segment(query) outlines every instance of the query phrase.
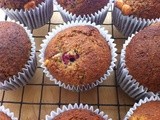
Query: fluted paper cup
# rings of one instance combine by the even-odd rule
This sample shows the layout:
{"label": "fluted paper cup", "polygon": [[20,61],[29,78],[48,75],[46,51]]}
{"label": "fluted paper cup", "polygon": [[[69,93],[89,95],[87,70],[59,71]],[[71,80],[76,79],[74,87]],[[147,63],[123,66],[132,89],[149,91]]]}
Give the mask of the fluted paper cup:
{"label": "fluted paper cup", "polygon": [[34,39],[32,36],[31,31],[27,29],[28,28],[23,26],[25,25],[23,25],[18,22],[12,21],[8,21],[10,22],[14,22],[23,27],[28,35],[29,38],[31,43],[31,50],[29,58],[23,69],[15,75],[14,75],[8,79],[3,82],[0,82],[0,89],[5,90],[12,90],[16,89],[25,85],[30,81],[33,76],[35,72],[37,63],[36,56],[36,49]]}
{"label": "fluted paper cup", "polygon": [[34,9],[26,10],[20,9],[22,10],[15,9],[17,10],[12,9],[2,8],[2,9],[7,15],[8,16],[13,20],[18,21],[22,24],[23,24],[29,28],[30,29],[35,29],[40,27],[44,25],[49,21],[52,16],[53,12],[53,0],[46,0],[40,4],[36,7]]}
{"label": "fluted paper cup", "polygon": [[7,116],[11,118],[11,120],[18,120],[18,118],[14,117],[14,113],[13,112],[9,112],[11,111],[7,108],[7,110],[4,106],[0,106],[0,112],[2,112],[7,115]]}
{"label": "fluted paper cup", "polygon": [[[130,109],[125,116],[124,120],[128,120],[133,114],[136,109],[142,105],[149,102],[154,101],[160,101],[160,97],[156,96],[152,96],[149,98],[146,97],[143,101],[142,98],[137,104],[136,102],[132,108],[130,108]],[[151,107],[151,109],[152,109],[152,108]]]}
{"label": "fluted paper cup", "polygon": [[127,16],[122,14],[121,10],[119,10],[115,5],[112,13],[112,20],[115,27],[126,37],[128,37],[147,26],[148,26],[153,23],[159,20],[160,20],[160,18],[154,19],[146,19],[138,18],[132,15],[131,16]]}
{"label": "fluted paper cup", "polygon": [[123,48],[121,52],[119,63],[117,69],[117,79],[118,83],[123,90],[131,97],[136,99],[137,100],[142,99],[140,98],[155,96],[156,94],[160,94],[160,93],[155,93],[151,91],[148,90],[148,88],[142,85],[138,82],[136,81],[132,75],[130,75],[128,68],[127,68],[125,59],[126,53],[126,48],[132,39],[135,35],[134,33],[132,36],[128,38],[128,39],[123,46]]}
{"label": "fluted paper cup", "polygon": [[56,0],[55,1],[55,3],[57,7],[58,11],[59,10],[64,21],[64,22],[73,21],[77,21],[75,20],[81,21],[79,20],[85,21],[89,22],[87,21],[95,22],[97,24],[103,24],[104,21],[108,12],[108,11],[112,4],[112,0],[108,0],[110,1],[100,10],[99,11],[92,14],[83,15],[82,17],[82,15],[76,16],[76,14],[73,14],[68,11],[65,9],[60,5],[56,2]]}
{"label": "fluted paper cup", "polygon": [[[43,72],[47,75],[46,76],[50,78],[50,80],[56,82],[54,83],[66,89],[76,91],[81,91],[88,90],[96,86],[101,83],[105,80],[106,80],[113,70],[115,66],[115,62],[117,61],[116,58],[117,54],[116,53],[117,48],[116,50],[115,46],[117,46],[113,43],[114,41],[115,40],[111,39],[111,35],[108,34],[108,31],[104,30],[104,28],[102,28],[99,24],[98,26],[94,23],[83,21],[73,21],[70,23],[69,21],[67,24],[65,23],[62,25],[56,27],[56,29],[53,29],[52,32],[49,33],[49,35],[48,37],[47,35],[45,40],[43,40],[43,44],[41,44],[42,49],[40,51],[40,56],[39,54],[41,66],[44,70]],[[90,25],[98,29],[100,33],[106,40],[106,41],[110,47],[111,55],[111,61],[110,66],[104,75],[98,80],[96,80],[96,82],[90,84],[79,86],[77,86],[66,84],[54,78],[47,69],[44,62],[44,56],[45,50],[50,40],[59,32],[67,28],[69,28],[74,26],[78,26],[80,25],[84,26],[85,25]]]}
{"label": "fluted paper cup", "polygon": [[94,110],[93,107],[93,106],[88,107],[90,106],[86,105],[80,104],[79,106],[76,102],[74,105],[69,104],[68,106],[64,106],[60,109],[61,108],[57,108],[57,111],[51,111],[50,115],[46,115],[45,120],[52,120],[58,115],[66,111],[76,109],[83,109],[88,110],[100,116],[105,120],[113,120],[107,116],[109,115],[107,115],[102,111],[101,111],[98,109]]}

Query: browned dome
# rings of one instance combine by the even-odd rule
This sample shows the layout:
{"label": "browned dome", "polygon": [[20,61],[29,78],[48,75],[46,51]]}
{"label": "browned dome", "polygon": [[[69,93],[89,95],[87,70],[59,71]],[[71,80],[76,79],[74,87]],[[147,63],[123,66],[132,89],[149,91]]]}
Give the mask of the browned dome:
{"label": "browned dome", "polygon": [[131,42],[129,44],[126,49],[126,65],[129,70],[129,74],[133,76],[133,79],[135,79],[142,85],[146,87],[150,90],[154,92],[159,92],[160,90],[160,23],[156,23],[142,30],[132,38]]}
{"label": "browned dome", "polygon": [[17,24],[12,22],[0,22],[0,42],[0,81],[3,82],[3,81],[9,79],[7,78],[14,76],[12,75],[17,75],[17,73],[22,71],[22,69],[27,62],[29,58],[30,55],[31,45],[29,38],[24,28]]}
{"label": "browned dome", "polygon": [[0,7],[2,7],[12,9],[27,9],[27,10],[31,8],[33,8],[45,0],[0,0]]}
{"label": "browned dome", "polygon": [[93,13],[98,12],[98,10],[100,10],[110,1],[108,0],[57,0],[57,1],[63,8],[72,13],[78,15],[76,16],[80,15],[95,14]]}
{"label": "browned dome", "polygon": [[116,0],[116,6],[120,9],[121,9],[123,14],[128,15],[133,15],[139,17],[139,18],[152,19],[160,18],[160,1],[158,0]]}
{"label": "browned dome", "polygon": [[92,83],[99,79],[103,76],[108,69],[111,63],[111,52],[109,46],[105,40],[105,39],[95,27],[89,26],[76,26],[74,27],[68,28],[58,33],[49,43],[45,51],[45,63],[48,69],[53,76],[58,80],[62,81],[63,83],[77,86],[80,85],[84,85]]}
{"label": "browned dome", "polygon": [[58,115],[54,118],[52,119],[55,120],[72,120],[70,119],[75,120],[103,120],[105,119],[100,116],[89,110],[81,109],[71,109],[73,110],[69,110],[62,113]]}

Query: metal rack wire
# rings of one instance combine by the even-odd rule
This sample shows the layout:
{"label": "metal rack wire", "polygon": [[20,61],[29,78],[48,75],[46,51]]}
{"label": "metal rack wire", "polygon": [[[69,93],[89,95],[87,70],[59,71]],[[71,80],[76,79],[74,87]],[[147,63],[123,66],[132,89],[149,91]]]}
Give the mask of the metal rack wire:
{"label": "metal rack wire", "polygon": [[[69,91],[59,87],[53,83],[49,81],[43,73],[39,63],[38,62],[37,70],[34,77],[32,82],[28,84],[21,89],[14,91],[8,92],[10,91],[1,91],[0,94],[0,103],[10,109],[16,114],[14,115],[20,119],[18,120],[40,120],[45,119],[45,115],[50,113],[51,110],[56,110],[57,107],[61,107],[63,105],[78,103],[88,104],[93,106],[96,108],[98,108],[103,111],[107,114],[114,120],[122,120],[125,114],[132,105],[133,105],[134,101],[130,98],[121,90],[117,84],[116,79],[116,68],[115,68],[113,73],[109,79],[102,84],[98,86],[92,90],[81,93],[81,92],[76,93],[74,92]],[[36,52],[38,57],[40,46],[39,46],[42,41],[45,37],[45,34],[46,34],[51,31],[51,29],[60,24],[63,22],[58,11],[54,9],[54,13],[52,19],[43,27],[39,29],[35,30],[32,31],[33,34],[35,39],[37,48]],[[112,19],[111,14],[113,8],[111,8],[109,12],[103,25],[108,30],[117,45],[118,51],[118,55],[120,54],[120,50],[126,38],[123,37],[116,29],[112,23]],[[45,32],[46,33],[41,33],[41,32]]]}

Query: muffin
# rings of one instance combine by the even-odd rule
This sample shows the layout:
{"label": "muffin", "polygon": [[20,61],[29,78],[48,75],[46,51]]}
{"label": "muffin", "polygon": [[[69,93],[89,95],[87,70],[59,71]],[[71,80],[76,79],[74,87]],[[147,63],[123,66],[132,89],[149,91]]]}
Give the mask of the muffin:
{"label": "muffin", "polygon": [[0,120],[11,120],[11,118],[2,112],[0,112]]}
{"label": "muffin", "polygon": [[[159,52],[160,54],[160,40],[159,42],[160,36],[160,22],[158,22],[145,28],[139,32],[134,36],[127,41],[122,51],[121,59],[119,69],[119,75],[118,77],[120,85],[127,93],[133,93],[139,95],[135,97],[141,96],[146,95],[148,91],[158,94],[160,91],[160,79],[159,81],[160,76],[159,71],[160,73],[160,62],[156,62],[160,60]],[[129,85],[131,81],[134,82],[133,84],[129,86]],[[122,76],[126,76],[127,77],[123,78],[122,77]],[[130,91],[126,89],[130,89],[132,91]],[[141,88],[143,85],[143,89]],[[126,71],[127,69],[128,73]],[[138,92],[133,92],[136,91]]]}
{"label": "muffin", "polygon": [[90,107],[87,105],[82,106],[84,105],[82,104],[78,105],[76,104],[72,105],[70,104],[67,106],[63,106],[62,109],[58,108],[57,111],[53,111],[49,114],[51,115],[46,115],[46,119],[44,120],[69,120],[73,119],[80,120],[85,120],[83,119],[88,120],[111,120],[113,119],[109,119],[107,114],[106,116],[104,113],[104,112],[99,111],[99,109],[94,110],[92,106]]}
{"label": "muffin", "polygon": [[159,120],[160,118],[160,113],[159,115],[160,111],[160,106],[159,108],[160,104],[160,101],[153,101],[143,104],[135,110],[133,114],[129,119],[130,120]]}
{"label": "muffin", "polygon": [[111,62],[111,54],[109,46],[103,37],[96,28],[88,25],[89,26],[77,26],[69,28],[66,29],[58,33],[48,44],[45,51],[45,64],[50,73],[58,80],[62,81],[63,83],[77,86],[80,85],[84,85],[89,84],[96,81],[98,79],[104,74],[109,67]]}
{"label": "muffin", "polygon": [[23,9],[28,10],[33,8],[33,9],[37,6],[39,5],[37,4],[41,4],[41,3],[45,1],[43,0],[0,0],[0,5],[1,9],[2,7],[10,9],[15,9],[13,10],[18,9],[18,10]]}
{"label": "muffin", "polygon": [[0,120],[18,120],[15,116],[14,118],[14,113],[12,111],[11,113],[9,109],[5,109],[4,106],[0,106]]}
{"label": "muffin", "polygon": [[154,22],[158,19],[160,19],[160,5],[158,1],[152,0],[140,0],[142,1],[136,0],[116,0],[115,2],[115,6],[113,12],[113,23],[119,31],[123,33],[126,37],[129,36],[137,31],[138,31],[149,25]]}
{"label": "muffin", "polygon": [[52,119],[55,120],[69,120],[73,119],[80,120],[84,119],[87,120],[103,120],[105,119],[95,113],[89,110],[81,109],[71,109],[73,110],[69,110],[62,113],[58,115],[54,118]]}
{"label": "muffin", "polygon": [[115,48],[111,46],[114,45],[106,35],[104,37],[103,35],[108,33],[101,33],[100,30],[93,25],[92,24],[83,22],[79,23],[78,24],[78,20],[76,23],[71,23],[61,26],[60,26],[55,35],[55,31],[52,35],[48,36],[51,37],[45,41],[48,43],[44,42],[43,48],[42,48],[40,57],[42,58],[41,60],[42,66],[45,70],[47,75],[50,74],[49,76],[52,81],[52,76],[57,80],[59,85],[64,87],[65,88],[73,90],[80,90],[80,88],[82,88],[86,90],[91,88],[97,85],[103,81],[106,77],[107,71],[111,69],[114,65],[115,58],[114,57],[116,56],[115,52]]}
{"label": "muffin", "polygon": [[101,24],[103,23],[107,13],[112,1],[110,0],[100,0],[102,1],[96,0],[65,0],[56,0],[57,2],[58,8],[61,14],[63,19],[65,22],[75,20],[84,20],[94,22],[97,24]]}
{"label": "muffin", "polygon": [[[13,89],[9,87],[13,87],[15,88],[20,85],[24,85],[27,81],[26,80],[30,78],[29,76],[32,76],[33,72],[30,72],[33,70],[34,72],[35,67],[32,66],[31,67],[29,62],[33,62],[33,58],[31,58],[36,56],[31,54],[35,53],[32,46],[33,42],[30,40],[31,38],[23,27],[18,24],[14,22],[5,21],[1,21],[0,24],[0,47],[0,71],[0,89]],[[14,84],[18,84],[16,85],[14,87]]]}
{"label": "muffin", "polygon": [[13,20],[18,21],[26,26],[30,29],[35,29],[40,27],[46,24],[50,19],[53,13],[53,1],[51,0],[0,0],[0,8]]}
{"label": "muffin", "polygon": [[141,100],[133,106],[126,115],[124,119],[125,120],[159,120],[160,118],[160,106],[159,108],[160,104],[160,98],[158,96],[154,96],[156,97],[146,98],[143,100]]}

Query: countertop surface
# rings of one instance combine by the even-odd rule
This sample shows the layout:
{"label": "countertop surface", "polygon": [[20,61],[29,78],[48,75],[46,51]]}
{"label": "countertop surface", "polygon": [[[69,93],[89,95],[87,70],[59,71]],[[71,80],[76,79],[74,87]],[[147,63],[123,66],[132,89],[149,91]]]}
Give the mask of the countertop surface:
{"label": "countertop surface", "polygon": [[[126,113],[129,109],[133,105],[135,101],[123,92],[116,83],[115,71],[116,67],[108,79],[98,86],[88,91],[82,92],[73,92],[59,87],[52,82],[47,78],[43,72],[43,70],[40,66],[39,60],[38,62],[38,64],[36,72],[31,82],[22,88],[18,89],[14,91],[0,91],[0,100],[1,104],[8,108],[13,112],[14,112],[16,117],[17,117],[21,120],[41,120],[45,119],[45,115],[50,114],[51,110],[55,110],[63,105],[78,103],[88,104],[94,106],[94,108],[98,108],[108,114],[111,119],[116,120],[122,120]],[[58,25],[63,23],[60,13],[55,9],[52,18],[46,25],[40,28],[33,30],[33,35],[35,39],[36,44],[36,48],[37,60],[39,59],[38,54],[39,56],[40,45],[47,34],[49,32]],[[126,39],[116,29],[112,23],[112,16],[111,14],[112,8],[108,13],[105,20],[102,26],[106,28],[115,40],[116,46],[118,50],[118,55],[117,59],[118,59],[124,42]],[[0,21],[4,20],[5,14],[0,10]]]}

